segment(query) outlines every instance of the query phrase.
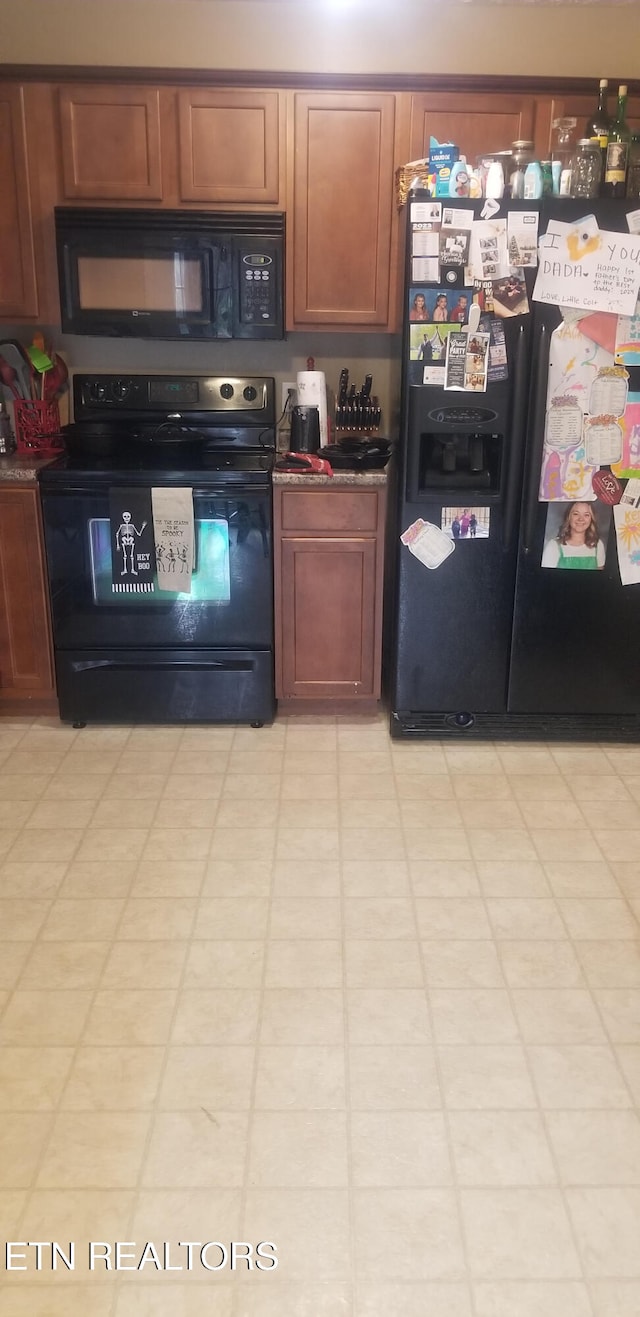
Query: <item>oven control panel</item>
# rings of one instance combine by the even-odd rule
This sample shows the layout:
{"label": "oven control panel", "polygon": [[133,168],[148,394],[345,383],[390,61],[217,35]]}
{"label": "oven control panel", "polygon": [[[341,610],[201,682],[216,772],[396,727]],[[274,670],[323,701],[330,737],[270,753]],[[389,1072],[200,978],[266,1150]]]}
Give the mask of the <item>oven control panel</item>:
{"label": "oven control panel", "polygon": [[171,413],[187,415],[191,412],[204,413],[239,414],[246,422],[259,421],[269,422],[275,414],[275,380],[269,377],[258,377],[162,375],[133,375],[123,374],[75,374],[73,383],[74,420],[96,418],[110,412],[122,415],[129,413]]}

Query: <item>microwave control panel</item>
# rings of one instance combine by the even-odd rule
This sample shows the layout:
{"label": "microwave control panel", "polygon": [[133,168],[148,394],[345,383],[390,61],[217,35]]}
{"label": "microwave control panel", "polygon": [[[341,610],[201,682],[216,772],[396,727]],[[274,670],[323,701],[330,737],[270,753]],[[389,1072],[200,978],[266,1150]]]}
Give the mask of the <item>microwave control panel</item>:
{"label": "microwave control panel", "polygon": [[255,247],[240,248],[238,264],[239,290],[239,320],[242,325],[256,325],[275,326],[279,324],[281,315],[279,287],[280,283],[278,266],[279,252],[274,249],[269,250],[266,245],[259,249]]}

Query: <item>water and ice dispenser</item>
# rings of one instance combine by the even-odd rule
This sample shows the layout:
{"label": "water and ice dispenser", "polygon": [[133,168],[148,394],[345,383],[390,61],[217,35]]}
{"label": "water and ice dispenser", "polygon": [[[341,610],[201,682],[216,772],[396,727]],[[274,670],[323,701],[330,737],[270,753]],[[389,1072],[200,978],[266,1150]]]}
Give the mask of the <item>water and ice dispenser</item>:
{"label": "water and ice dispenser", "polygon": [[443,402],[425,409],[423,389],[410,390],[407,465],[407,499],[414,503],[426,498],[437,500],[441,494],[477,492],[490,500],[500,495],[502,479],[505,436],[499,412],[489,406]]}

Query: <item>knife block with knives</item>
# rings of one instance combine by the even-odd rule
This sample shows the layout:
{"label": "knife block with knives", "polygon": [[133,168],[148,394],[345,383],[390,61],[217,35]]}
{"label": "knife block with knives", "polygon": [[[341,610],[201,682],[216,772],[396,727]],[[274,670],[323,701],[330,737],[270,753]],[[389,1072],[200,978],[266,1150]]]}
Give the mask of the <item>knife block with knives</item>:
{"label": "knife block with knives", "polygon": [[371,396],[372,376],[368,373],[360,390],[356,390],[355,384],[349,385],[349,370],[343,367],[340,374],[336,404],[335,419],[336,431],[370,434],[378,430],[381,420],[381,409],[377,396]]}

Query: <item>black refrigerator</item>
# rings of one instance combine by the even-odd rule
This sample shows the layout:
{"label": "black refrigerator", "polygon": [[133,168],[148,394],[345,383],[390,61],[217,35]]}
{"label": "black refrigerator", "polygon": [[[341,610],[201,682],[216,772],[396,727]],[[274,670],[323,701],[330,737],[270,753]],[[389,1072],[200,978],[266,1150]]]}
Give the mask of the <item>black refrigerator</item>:
{"label": "black refrigerator", "polygon": [[[419,280],[415,274],[432,273],[427,262],[414,261],[414,251],[428,250],[413,238],[412,201],[426,201],[427,193],[409,194],[404,309],[402,391],[394,574],[386,665],[391,735],[397,738],[461,738],[600,740],[640,741],[640,583],[622,585],[611,502],[625,490],[624,479],[603,505],[598,498],[598,517],[611,523],[598,540],[596,570],[548,570],[550,516],[559,519],[573,498],[594,499],[580,484],[585,472],[563,484],[559,503],[553,482],[560,474],[549,462],[547,420],[550,359],[556,350],[553,333],[568,317],[559,307],[532,301],[536,269],[520,269],[520,295],[526,282],[527,298],[498,318],[482,315],[480,329],[491,330],[491,356],[498,365],[489,370],[484,391],[455,391],[442,387],[442,370],[433,370],[434,350],[443,352],[448,327],[433,328],[446,291],[449,317],[474,296],[461,270],[439,265],[434,278]],[[537,210],[540,236],[553,219],[571,223],[593,214],[601,230],[630,234],[626,216],[634,202],[550,199],[540,202],[502,201],[494,219]],[[435,569],[408,549],[411,534],[424,523],[445,533],[452,545]],[[626,365],[628,394],[640,393],[640,366]],[[485,202],[442,202],[479,217]],[[558,566],[575,566],[553,541]],[[507,296],[519,297],[517,282]],[[454,286],[443,288],[443,274]]]}

